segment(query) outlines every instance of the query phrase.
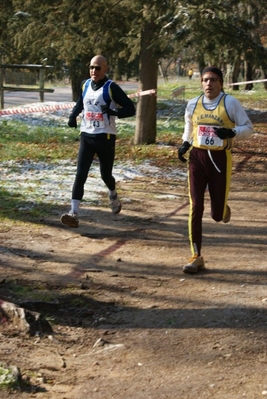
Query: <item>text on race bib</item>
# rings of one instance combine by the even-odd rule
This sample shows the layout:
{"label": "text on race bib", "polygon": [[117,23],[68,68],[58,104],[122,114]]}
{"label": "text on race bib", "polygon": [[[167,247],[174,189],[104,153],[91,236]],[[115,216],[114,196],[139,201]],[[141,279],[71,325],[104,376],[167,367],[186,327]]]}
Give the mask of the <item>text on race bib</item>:
{"label": "text on race bib", "polygon": [[223,147],[223,140],[221,140],[216,134],[215,135],[214,128],[219,126],[203,125],[199,125],[198,128],[197,132],[198,144],[202,146],[206,146],[211,148],[214,147]]}
{"label": "text on race bib", "polygon": [[85,114],[86,126],[88,127],[101,128],[105,126],[103,115],[101,112],[86,112]]}

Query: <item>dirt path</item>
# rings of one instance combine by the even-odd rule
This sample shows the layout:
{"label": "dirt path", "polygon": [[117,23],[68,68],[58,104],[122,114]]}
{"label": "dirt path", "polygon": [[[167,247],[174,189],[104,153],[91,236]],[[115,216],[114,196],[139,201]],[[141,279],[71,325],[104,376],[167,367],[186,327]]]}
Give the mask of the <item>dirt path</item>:
{"label": "dirt path", "polygon": [[267,397],[267,266],[266,241],[267,231],[266,136],[256,135],[253,143],[257,142],[252,151],[251,144],[245,142],[235,148],[232,186],[229,201],[232,211],[232,221],[226,225],[212,221],[209,215],[209,202],[207,198],[203,223],[203,254],[208,270],[193,277],[182,273],[181,268],[190,255],[187,234],[188,203],[186,182],[178,177],[174,179],[140,178],[130,182],[120,182],[119,190],[123,203],[123,212],[117,216],[112,216],[108,207],[82,209],[80,229],[71,230],[60,225],[58,221],[63,209],[53,208],[50,214],[37,224],[2,224],[0,228],[0,297],[23,305],[32,306],[49,320],[54,330],[53,336],[29,337],[1,323],[0,344],[1,361],[19,367],[24,381],[23,392],[11,394],[1,393],[1,398],[94,399],[130,399],[135,398],[168,399],[236,399],[243,398],[254,399]]}

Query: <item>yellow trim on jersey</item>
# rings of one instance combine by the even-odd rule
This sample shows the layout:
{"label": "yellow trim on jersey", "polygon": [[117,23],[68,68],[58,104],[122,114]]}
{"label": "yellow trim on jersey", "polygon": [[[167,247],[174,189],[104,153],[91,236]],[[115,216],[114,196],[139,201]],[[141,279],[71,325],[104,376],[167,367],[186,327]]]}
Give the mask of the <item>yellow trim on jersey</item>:
{"label": "yellow trim on jersey", "polygon": [[188,174],[188,181],[189,199],[189,209],[188,226],[188,231],[190,247],[191,253],[193,257],[197,253],[196,250],[194,246],[192,235],[192,213],[193,207],[190,188],[190,171]]}
{"label": "yellow trim on jersey", "polygon": [[232,172],[232,154],[230,150],[227,150],[225,151],[226,155],[226,185],[225,192],[224,209],[223,216],[225,215],[226,207],[228,201],[228,197],[230,189],[231,178]]}
{"label": "yellow trim on jersey", "polygon": [[225,139],[220,146],[205,144],[199,144],[198,139],[198,134],[199,126],[223,127],[226,128],[231,129],[235,127],[235,123],[232,121],[230,119],[225,108],[225,93],[219,101],[216,108],[213,110],[207,110],[203,105],[203,94],[198,98],[195,109],[192,116],[193,128],[192,136],[193,138],[193,146],[197,148],[215,150],[222,150],[232,148],[233,143],[233,139]]}

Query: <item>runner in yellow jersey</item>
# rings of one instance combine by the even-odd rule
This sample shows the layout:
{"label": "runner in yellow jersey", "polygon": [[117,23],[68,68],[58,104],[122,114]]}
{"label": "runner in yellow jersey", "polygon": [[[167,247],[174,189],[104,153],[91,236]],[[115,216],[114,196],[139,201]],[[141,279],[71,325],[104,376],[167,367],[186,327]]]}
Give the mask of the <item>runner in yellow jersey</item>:
{"label": "runner in yellow jersey", "polygon": [[188,172],[189,196],[190,205],[188,222],[189,234],[189,239],[192,257],[183,268],[184,273],[194,274],[205,267],[204,260],[201,254],[202,240],[202,220],[204,208],[204,196],[207,186],[210,194],[211,210],[211,217],[217,222],[223,221],[225,223],[229,222],[231,215],[231,210],[227,203],[230,185],[232,162],[231,150],[234,139],[249,138],[253,130],[252,124],[240,102],[232,96],[224,93],[223,88],[223,75],[221,70],[215,66],[205,67],[201,75],[203,94],[189,101],[185,113],[185,123],[182,146],[178,149],[178,158],[185,163],[184,155],[189,149]]}

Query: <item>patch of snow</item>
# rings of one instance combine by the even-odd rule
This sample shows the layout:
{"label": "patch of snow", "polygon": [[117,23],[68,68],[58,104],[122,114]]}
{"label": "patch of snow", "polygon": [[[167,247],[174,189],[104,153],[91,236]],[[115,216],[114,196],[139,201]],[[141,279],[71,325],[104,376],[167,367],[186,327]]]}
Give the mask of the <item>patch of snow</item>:
{"label": "patch of snow", "polygon": [[[76,170],[76,163],[68,160],[47,163],[43,162],[35,162],[26,160],[24,161],[9,161],[0,163],[0,184],[3,189],[9,192],[18,193],[31,202],[39,202],[60,205],[64,205],[70,202],[72,187],[74,181]],[[114,164],[113,175],[117,182],[131,180],[147,176],[171,180],[175,179],[186,180],[186,174],[172,170],[168,174],[160,168],[150,165],[148,161],[142,164],[133,166],[129,163]],[[107,193],[107,189],[100,176],[99,164],[96,159],[92,165],[86,182],[83,203],[98,203],[101,195]]]}
{"label": "patch of snow", "polygon": [[[34,203],[39,202],[60,205],[64,205],[69,203],[71,198],[71,193],[76,171],[76,162],[66,160],[54,162],[37,162],[25,160],[23,161],[8,161],[0,163],[0,184],[3,190],[8,192],[19,193],[22,197],[22,202],[26,198],[28,202]],[[113,174],[117,182],[131,180],[149,175],[154,180],[159,179],[174,180],[186,180],[187,174],[177,169],[171,169],[167,171],[155,166],[152,166],[148,160],[139,165],[134,165],[129,162],[125,163],[118,163],[114,165]],[[64,109],[55,111],[37,112],[26,114],[2,115],[1,118],[19,120],[30,125],[34,125],[61,124],[65,126],[70,110]],[[83,199],[83,203],[99,203],[102,194],[107,192],[107,188],[100,177],[99,164],[96,159],[91,166],[85,188],[85,194]],[[40,103],[35,103],[22,106],[17,109],[40,107]],[[53,102],[41,103],[45,106],[60,104]]]}

